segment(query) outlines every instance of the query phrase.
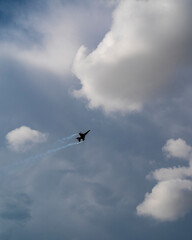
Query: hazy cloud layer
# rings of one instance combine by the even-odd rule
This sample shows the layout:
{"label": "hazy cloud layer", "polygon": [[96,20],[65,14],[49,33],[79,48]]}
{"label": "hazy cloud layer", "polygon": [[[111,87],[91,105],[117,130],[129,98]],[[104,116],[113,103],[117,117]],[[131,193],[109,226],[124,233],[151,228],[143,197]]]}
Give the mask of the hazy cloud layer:
{"label": "hazy cloud layer", "polygon": [[191,5],[188,1],[168,0],[159,1],[157,0],[142,1],[122,0],[113,14],[113,22],[110,30],[105,36],[95,50],[88,54],[87,49],[83,46],[80,48],[76,56],[73,67],[74,72],[81,82],[82,86],[81,90],[74,92],[77,97],[86,97],[89,101],[90,108],[101,107],[107,112],[119,110],[126,111],[139,110],[145,102],[161,93],[174,82],[174,75],[182,66],[188,62],[192,55],[189,52],[191,36]]}
{"label": "hazy cloud layer", "polygon": [[42,133],[36,130],[34,130],[26,126],[22,126],[19,128],[17,128],[11,131],[6,135],[6,139],[8,143],[9,148],[14,151],[23,151],[23,152],[31,148],[35,144],[45,142],[47,139],[47,134]]}
{"label": "hazy cloud layer", "polygon": [[[45,1],[44,8],[39,11],[33,11],[28,14],[24,14],[17,16],[14,20],[15,28],[6,28],[1,30],[2,38],[0,42],[0,48],[1,52],[0,56],[8,56],[25,64],[36,67],[45,71],[50,71],[55,74],[63,76],[71,74],[71,66],[76,53],[83,41],[87,42],[91,35],[92,37],[97,36],[104,31],[110,19],[108,11],[111,7],[106,4],[106,1],[100,2],[101,8],[94,8],[94,1],[86,3],[86,9],[83,2],[76,5],[61,0],[55,1],[49,0],[51,1]],[[97,28],[97,35],[94,33]]]}
{"label": "hazy cloud layer", "polygon": [[187,145],[183,139],[176,139],[178,140],[169,139],[166,144],[162,149],[167,152],[168,157],[177,157],[186,159],[188,155],[189,167],[184,167],[164,168],[156,170],[147,176],[148,179],[153,178],[158,181],[157,185],[153,188],[151,193],[146,193],[143,203],[137,206],[137,211],[138,215],[143,215],[150,216],[159,220],[164,221],[172,221],[184,216],[186,214],[192,209],[192,180],[191,182],[192,174],[192,161],[188,152],[191,151],[191,146]]}
{"label": "hazy cloud layer", "polygon": [[0,205],[0,218],[4,219],[5,220],[10,220],[15,221],[13,220],[20,221],[24,221],[30,219],[30,209],[31,201],[29,197],[25,194],[24,193],[20,193],[15,195],[13,193],[10,197],[9,195],[5,197],[5,195],[3,201],[1,198]]}

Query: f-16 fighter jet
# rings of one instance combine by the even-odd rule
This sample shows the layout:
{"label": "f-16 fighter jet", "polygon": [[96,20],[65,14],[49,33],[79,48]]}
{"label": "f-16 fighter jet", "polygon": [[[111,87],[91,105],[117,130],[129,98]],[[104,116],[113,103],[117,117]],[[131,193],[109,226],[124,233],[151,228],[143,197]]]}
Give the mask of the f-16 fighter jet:
{"label": "f-16 fighter jet", "polygon": [[85,140],[85,136],[91,131],[89,129],[87,132],[83,133],[80,132],[79,135],[80,136],[76,138],[80,143],[82,139],[83,142]]}

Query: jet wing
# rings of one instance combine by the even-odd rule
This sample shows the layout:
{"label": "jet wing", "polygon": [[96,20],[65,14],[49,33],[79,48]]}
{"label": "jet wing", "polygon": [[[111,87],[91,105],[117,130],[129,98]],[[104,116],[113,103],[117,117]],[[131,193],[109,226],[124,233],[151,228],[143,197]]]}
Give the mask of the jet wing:
{"label": "jet wing", "polygon": [[85,134],[85,135],[91,131],[89,130],[83,134]]}

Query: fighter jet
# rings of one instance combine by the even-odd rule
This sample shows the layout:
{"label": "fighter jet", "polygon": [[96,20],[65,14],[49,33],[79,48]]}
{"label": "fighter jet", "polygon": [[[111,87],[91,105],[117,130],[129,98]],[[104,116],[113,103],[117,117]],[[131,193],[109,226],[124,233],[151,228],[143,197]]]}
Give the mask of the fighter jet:
{"label": "fighter jet", "polygon": [[82,139],[83,142],[85,140],[85,136],[91,131],[89,129],[87,132],[83,133],[80,132],[79,135],[80,136],[76,138],[80,143]]}

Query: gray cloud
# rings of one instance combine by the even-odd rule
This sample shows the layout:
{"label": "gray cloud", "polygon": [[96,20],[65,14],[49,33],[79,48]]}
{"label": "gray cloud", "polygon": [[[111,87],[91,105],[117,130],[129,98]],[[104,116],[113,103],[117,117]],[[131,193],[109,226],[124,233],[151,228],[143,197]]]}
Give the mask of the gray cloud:
{"label": "gray cloud", "polygon": [[21,193],[19,194],[14,195],[16,196],[10,196],[4,200],[3,204],[0,205],[0,217],[4,220],[19,221],[23,221],[27,220],[31,218],[30,209],[31,201],[27,194]]}

